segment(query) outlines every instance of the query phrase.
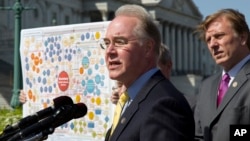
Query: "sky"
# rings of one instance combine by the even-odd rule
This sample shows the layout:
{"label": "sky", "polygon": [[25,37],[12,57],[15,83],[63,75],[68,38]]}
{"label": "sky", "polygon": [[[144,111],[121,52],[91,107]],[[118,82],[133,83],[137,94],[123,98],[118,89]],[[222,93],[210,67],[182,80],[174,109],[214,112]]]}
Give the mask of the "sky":
{"label": "sky", "polygon": [[220,9],[227,8],[232,8],[237,10],[244,14],[249,27],[250,27],[250,0],[193,0],[193,1],[196,5],[200,12],[203,16],[204,19],[207,15],[208,15],[213,13]]}

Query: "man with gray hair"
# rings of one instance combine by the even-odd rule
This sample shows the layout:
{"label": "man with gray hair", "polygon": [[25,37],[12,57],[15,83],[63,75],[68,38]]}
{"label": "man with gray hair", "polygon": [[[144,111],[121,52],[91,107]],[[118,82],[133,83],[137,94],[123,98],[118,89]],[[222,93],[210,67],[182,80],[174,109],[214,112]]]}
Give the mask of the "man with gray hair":
{"label": "man with gray hair", "polygon": [[181,92],[179,92],[169,80],[165,78],[157,66],[158,59],[161,42],[161,38],[160,33],[152,18],[143,7],[136,5],[123,5],[115,12],[115,17],[108,26],[105,38],[104,37],[102,46],[105,50],[105,59],[110,78],[120,82],[124,85],[125,92],[121,95],[116,107],[113,123],[111,129],[107,133],[105,140],[114,141],[162,141],[166,140],[177,141],[192,141],[194,137],[194,122],[192,110]]}

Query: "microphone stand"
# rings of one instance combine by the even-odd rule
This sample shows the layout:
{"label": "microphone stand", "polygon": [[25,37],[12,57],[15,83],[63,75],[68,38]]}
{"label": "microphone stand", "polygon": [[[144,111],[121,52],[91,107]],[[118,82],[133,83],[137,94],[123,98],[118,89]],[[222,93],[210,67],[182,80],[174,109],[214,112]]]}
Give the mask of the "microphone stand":
{"label": "microphone stand", "polygon": [[[21,141],[42,141],[47,139],[49,134],[52,134],[54,132],[55,128],[51,127],[48,128],[42,131],[37,134],[33,135],[33,136],[22,139]],[[14,137],[10,138],[9,140],[6,141],[16,141],[16,138],[12,138]]]}
{"label": "microphone stand", "polygon": [[19,131],[21,130],[18,129],[14,130],[13,128],[9,128],[12,126],[8,125],[7,125],[3,131],[3,132],[0,136],[0,141],[2,141],[3,139],[3,141],[8,139],[18,132]]}

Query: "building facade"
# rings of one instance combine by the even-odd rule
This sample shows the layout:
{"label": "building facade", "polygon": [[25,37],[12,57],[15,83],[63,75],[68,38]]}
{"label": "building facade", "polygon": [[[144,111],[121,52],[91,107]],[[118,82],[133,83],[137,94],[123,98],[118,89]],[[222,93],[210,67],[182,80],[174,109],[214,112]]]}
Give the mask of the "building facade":
{"label": "building facade", "polygon": [[[208,76],[219,70],[214,63],[208,51],[205,43],[200,40],[196,34],[194,34],[194,28],[203,18],[195,4],[192,0],[36,0],[38,1],[30,0],[21,0],[22,5],[26,10],[22,10],[22,29],[33,28],[47,26],[63,25],[81,23],[112,20],[115,10],[120,6],[127,3],[134,4],[138,4],[144,6],[158,23],[162,36],[163,43],[167,45],[170,49],[173,61],[172,81],[185,92],[186,87],[195,87],[195,90],[189,93],[194,93],[199,83],[204,76]],[[1,10],[0,12],[0,60],[12,65],[14,60],[13,58],[14,44],[14,10]],[[0,0],[0,7],[12,7],[16,0]],[[183,79],[186,79],[188,84],[183,83]]]}

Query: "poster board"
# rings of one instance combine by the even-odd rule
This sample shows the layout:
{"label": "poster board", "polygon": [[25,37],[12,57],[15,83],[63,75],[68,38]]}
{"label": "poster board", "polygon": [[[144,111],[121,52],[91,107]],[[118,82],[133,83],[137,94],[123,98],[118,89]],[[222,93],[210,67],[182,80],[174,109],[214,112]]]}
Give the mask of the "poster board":
{"label": "poster board", "polygon": [[23,107],[23,115],[24,117],[35,113],[40,110],[53,105],[53,98],[64,95],[70,96],[75,104],[80,102],[85,103],[88,109],[87,113],[84,117],[72,120],[56,128],[55,132],[49,136],[48,140],[54,141],[62,140],[73,141],[77,140],[88,141],[97,141],[104,140],[106,132],[110,126],[110,122],[113,115],[113,105],[110,100],[111,88],[114,82],[109,79],[108,72],[106,68],[104,56],[104,50],[100,48],[100,39],[105,36],[106,29],[109,22],[98,22],[94,23],[88,23],[47,27],[29,29],[25,29],[21,31],[20,51],[23,81],[23,89],[27,95],[28,100]]}

